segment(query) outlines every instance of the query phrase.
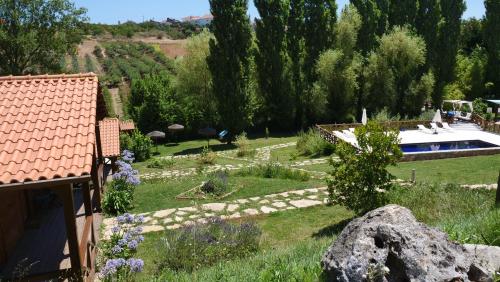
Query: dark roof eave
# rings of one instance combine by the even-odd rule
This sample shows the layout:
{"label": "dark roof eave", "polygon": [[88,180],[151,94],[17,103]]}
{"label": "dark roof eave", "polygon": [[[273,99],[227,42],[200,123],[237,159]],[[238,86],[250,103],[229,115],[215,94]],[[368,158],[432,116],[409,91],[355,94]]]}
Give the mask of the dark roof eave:
{"label": "dark roof eave", "polygon": [[51,188],[55,188],[59,186],[63,186],[68,184],[81,183],[87,182],[91,180],[91,175],[85,175],[81,176],[69,177],[60,178],[45,180],[41,180],[25,182],[12,183],[0,184],[0,192],[5,191],[19,190],[38,189]]}

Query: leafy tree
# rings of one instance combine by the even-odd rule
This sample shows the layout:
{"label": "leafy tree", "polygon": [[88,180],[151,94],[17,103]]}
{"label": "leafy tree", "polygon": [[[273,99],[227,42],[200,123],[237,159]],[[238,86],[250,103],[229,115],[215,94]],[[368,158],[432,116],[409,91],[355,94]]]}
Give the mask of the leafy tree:
{"label": "leafy tree", "polygon": [[380,16],[378,20],[377,31],[377,36],[381,36],[385,33],[386,33],[389,28],[389,15],[391,3],[392,0],[375,0],[377,4],[378,9],[380,12]]}
{"label": "leafy tree", "polygon": [[436,56],[436,49],[441,47],[437,45],[437,30],[441,15],[440,12],[439,0],[419,0],[419,4],[415,23],[415,27],[418,34],[422,36],[426,43],[427,48],[427,52],[426,69],[429,69],[430,63],[434,61]]}
{"label": "leafy tree", "polygon": [[187,41],[186,48],[187,54],[178,61],[175,87],[178,94],[186,108],[186,117],[188,126],[193,127],[215,126],[218,120],[217,111],[217,106],[215,100],[214,93],[212,89],[212,76],[207,63],[207,58],[209,55],[209,41],[214,37],[208,30],[204,30],[200,34],[190,37]]}
{"label": "leafy tree", "polygon": [[329,189],[329,198],[331,203],[344,205],[358,214],[362,214],[368,211],[381,206],[387,203],[387,194],[393,187],[391,181],[393,177],[387,170],[387,166],[394,166],[402,156],[398,143],[398,132],[392,130],[386,131],[376,122],[370,121],[367,125],[356,129],[355,134],[357,138],[359,148],[356,148],[350,144],[343,142],[337,145],[336,153],[339,157],[340,161],[331,161],[332,168],[331,177],[327,181]]}
{"label": "leafy tree", "polygon": [[293,122],[293,112],[291,92],[290,93],[291,83],[288,69],[289,63],[289,58],[287,52],[286,31],[289,9],[289,1],[285,0],[255,0],[255,5],[260,15],[260,19],[256,19],[256,36],[258,48],[255,59],[258,75],[258,81],[261,95],[263,97],[265,110],[268,122],[273,126],[283,129],[290,128]]}
{"label": "leafy tree", "polygon": [[250,72],[250,50],[252,42],[251,30],[247,14],[247,0],[210,0],[211,12],[214,17],[211,26],[215,38],[210,40],[210,54],[207,59],[213,82],[213,89],[220,117],[220,124],[226,129],[228,129],[232,137],[231,140],[245,128],[249,124],[250,106],[249,84]]}
{"label": "leafy tree", "polygon": [[432,65],[436,80],[435,88],[432,99],[433,103],[435,107],[440,107],[443,99],[443,89],[446,84],[454,80],[454,76],[453,69],[455,68],[456,58],[458,52],[461,23],[461,18],[466,8],[465,2],[462,0],[440,0],[442,18],[438,25],[436,50]]}
{"label": "leafy tree", "polygon": [[335,35],[334,32],[335,25],[337,18],[336,14],[337,6],[335,0],[305,0],[305,8],[304,12],[305,20],[305,30],[304,34],[305,42],[305,53],[304,70],[307,96],[305,100],[305,114],[306,118],[309,123],[313,122],[317,118],[315,113],[311,88],[313,84],[317,79],[315,68],[316,62],[321,53],[333,47]]}
{"label": "leafy tree", "polygon": [[389,16],[389,27],[398,26],[402,26],[407,25],[414,26],[417,13],[418,1],[414,0],[393,0],[390,5]]}
{"label": "leafy tree", "polygon": [[0,0],[0,17],[1,21],[0,28],[0,74],[19,75],[61,71],[60,59],[70,51],[75,49],[76,45],[82,40],[79,30],[80,24],[86,19],[84,16],[86,9],[78,9],[68,0]]}
{"label": "leafy tree", "polygon": [[486,48],[488,54],[487,77],[487,81],[492,83],[491,93],[496,97],[500,97],[500,1],[496,0],[485,0],[486,14],[484,24],[484,36]]}
{"label": "leafy tree", "polygon": [[460,49],[464,51],[466,55],[471,54],[476,47],[486,47],[483,38],[483,22],[479,19],[471,18],[462,21],[461,29],[460,44]]}
{"label": "leafy tree", "polygon": [[324,52],[319,58],[316,66],[317,70],[318,80],[315,84],[314,91],[321,93],[319,95],[326,97],[327,102],[328,116],[336,121],[345,121],[352,122],[354,118],[353,113],[354,108],[355,94],[358,89],[358,78],[361,67],[361,56],[355,50],[358,31],[361,25],[361,18],[354,6],[348,6],[342,12],[342,16],[336,27],[336,32],[337,36],[336,43],[336,49]]}
{"label": "leafy tree", "polygon": [[411,117],[420,115],[420,110],[426,99],[430,94],[429,84],[434,85],[434,81],[432,73],[422,75],[420,69],[424,65],[426,52],[424,40],[421,37],[412,35],[407,28],[396,27],[390,33],[383,36],[380,40],[379,47],[372,53],[368,59],[368,65],[365,71],[365,76],[366,80],[365,89],[367,93],[366,101],[370,112],[377,112],[386,107],[392,115],[398,114],[402,116],[408,115]]}
{"label": "leafy tree", "polygon": [[131,98],[129,106],[129,111],[134,120],[136,120],[139,128],[142,132],[147,132],[155,130],[165,130],[169,124],[182,122],[184,118],[181,106],[173,88],[171,76],[165,73],[147,75],[144,79],[138,79],[133,81],[131,89]]}
{"label": "leafy tree", "polygon": [[478,47],[469,55],[460,52],[457,56],[457,64],[455,69],[456,77],[455,81],[445,87],[445,97],[448,99],[460,99],[475,100],[473,99],[484,97],[485,91],[485,71],[487,60],[487,55],[484,49]]}
{"label": "leafy tree", "polygon": [[290,70],[292,82],[291,84],[294,102],[295,118],[295,123],[296,127],[300,127],[304,126],[304,96],[303,98],[304,90],[304,75],[303,71],[304,57],[304,42],[305,22],[304,13],[305,5],[304,0],[290,0],[290,9],[288,21],[287,38],[287,43],[288,55],[290,59]]}

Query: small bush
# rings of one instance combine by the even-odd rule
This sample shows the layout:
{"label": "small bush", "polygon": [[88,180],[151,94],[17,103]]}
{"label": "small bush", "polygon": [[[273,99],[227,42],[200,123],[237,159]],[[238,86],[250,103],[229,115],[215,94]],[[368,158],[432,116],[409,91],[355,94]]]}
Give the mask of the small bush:
{"label": "small bush", "polygon": [[173,159],[155,159],[153,160],[147,164],[147,168],[165,169],[166,168],[172,167],[174,164],[175,163]]}
{"label": "small bush", "polygon": [[104,100],[107,112],[107,116],[111,117],[115,117],[116,115],[115,108],[114,110],[111,94],[106,86],[102,88],[102,93]]}
{"label": "small bush", "polygon": [[235,174],[238,176],[256,176],[258,177],[269,178],[288,179],[300,181],[308,181],[310,178],[310,174],[304,171],[289,168],[282,165],[278,163],[271,162],[266,164],[247,168],[240,170]]}
{"label": "small bush", "polygon": [[325,156],[329,156],[335,152],[335,146],[321,137],[317,131],[313,129],[311,129],[306,132],[300,132],[298,141],[296,146],[297,150],[301,155],[314,157]]}
{"label": "small bush", "polygon": [[211,165],[215,164],[217,156],[213,151],[211,151],[209,147],[205,146],[200,154],[200,155],[197,160],[198,164],[203,165]]}
{"label": "small bush", "polygon": [[228,175],[226,172],[222,171],[218,171],[210,174],[208,180],[203,183],[200,188],[201,191],[206,194],[211,194],[217,196],[221,196],[229,192],[230,191],[230,187],[228,183]]}
{"label": "small bush", "polygon": [[140,184],[140,182],[137,176],[138,172],[132,168],[131,164],[134,160],[134,156],[131,152],[124,150],[121,160],[117,161],[118,168],[118,172],[113,174],[113,181],[108,186],[105,193],[102,205],[105,214],[116,215],[124,213],[130,210],[132,206],[133,196],[136,186]]}
{"label": "small bush", "polygon": [[259,248],[259,244],[261,232],[258,226],[252,223],[243,223],[239,225],[230,224],[219,218],[210,218],[207,224],[199,224],[187,226],[178,230],[167,232],[165,237],[161,239],[160,248],[160,256],[158,267],[160,272],[166,269],[192,271],[196,270],[202,267],[213,265],[218,262],[247,256],[256,252]]}
{"label": "small bush", "polygon": [[103,241],[100,249],[102,264],[98,275],[102,281],[133,281],[132,276],[138,272],[142,272],[144,264],[142,259],[132,257],[136,254],[138,245],[145,240],[141,234],[143,228],[139,226],[145,220],[140,216],[133,216],[129,214],[125,214],[116,218],[116,224],[112,229],[112,233],[109,240]]}
{"label": "small bush", "polygon": [[250,143],[245,132],[242,133],[236,137],[236,139],[235,143],[237,147],[237,155],[238,157],[242,157],[254,155],[256,151],[250,148]]}
{"label": "small bush", "polygon": [[137,129],[132,133],[131,138],[132,141],[130,149],[134,154],[136,159],[139,162],[147,160],[151,157],[151,149],[153,145],[153,144],[152,140],[148,137],[144,135],[139,131]]}

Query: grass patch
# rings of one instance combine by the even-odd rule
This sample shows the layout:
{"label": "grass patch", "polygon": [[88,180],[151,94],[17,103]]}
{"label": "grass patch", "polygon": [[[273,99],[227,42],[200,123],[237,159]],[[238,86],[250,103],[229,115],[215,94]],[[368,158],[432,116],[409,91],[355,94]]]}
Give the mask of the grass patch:
{"label": "grass patch", "polygon": [[335,150],[335,146],[331,143],[327,141],[319,135],[319,132],[313,129],[310,129],[306,132],[300,132],[298,138],[296,147],[298,152],[302,155],[307,156],[315,157],[324,156],[329,156],[333,154]]}
{"label": "grass patch", "polygon": [[147,163],[147,168],[163,169],[173,167],[175,163],[173,159],[160,159],[156,158],[151,160]]}
{"label": "grass patch", "polygon": [[106,108],[107,112],[109,117],[115,117],[116,115],[115,108],[114,110],[111,94],[107,87],[103,87],[102,89],[102,93],[103,95]]}
{"label": "grass patch", "polygon": [[236,172],[235,175],[240,176],[253,176],[265,178],[290,179],[292,180],[303,181],[307,181],[311,178],[310,174],[304,171],[289,168],[277,163],[271,162],[263,165],[259,165],[242,169]]}
{"label": "grass patch", "polygon": [[416,169],[416,179],[418,182],[439,183],[472,184],[491,184],[497,182],[498,172],[500,165],[500,158],[497,154],[490,156],[482,156],[462,158],[423,161],[399,163],[397,167],[390,167],[389,170],[392,174],[401,179],[408,180],[411,178],[411,173],[412,169]]}

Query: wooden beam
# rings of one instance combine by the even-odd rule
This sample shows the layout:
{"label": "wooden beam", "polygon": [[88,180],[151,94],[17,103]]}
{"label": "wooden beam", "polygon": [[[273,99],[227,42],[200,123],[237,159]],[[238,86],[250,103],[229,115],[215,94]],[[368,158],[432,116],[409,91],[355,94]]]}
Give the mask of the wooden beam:
{"label": "wooden beam", "polygon": [[84,176],[72,177],[60,178],[48,180],[40,180],[31,182],[13,183],[6,184],[0,185],[0,192],[4,191],[21,190],[25,190],[32,189],[30,190],[39,189],[58,189],[56,187],[61,187],[69,184],[86,182],[91,179],[91,175],[82,175]]}
{"label": "wooden beam", "polygon": [[67,184],[67,185],[60,187],[55,188],[54,190],[59,196],[63,202],[64,215],[65,219],[66,232],[68,243],[70,259],[71,263],[71,267],[78,277],[78,273],[81,272],[82,264],[78,240],[75,209],[73,193],[72,184]]}

